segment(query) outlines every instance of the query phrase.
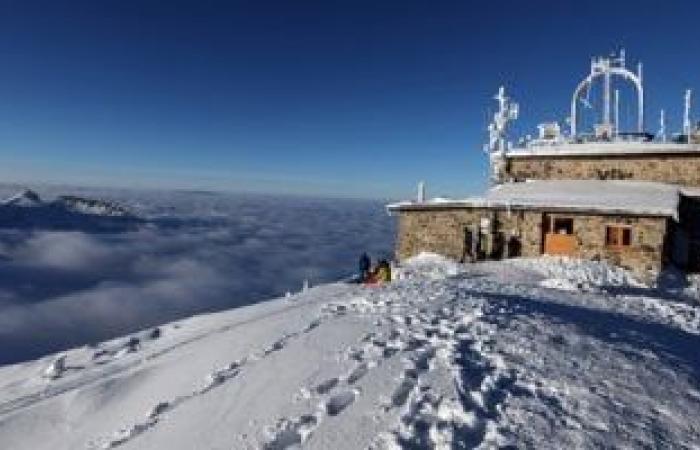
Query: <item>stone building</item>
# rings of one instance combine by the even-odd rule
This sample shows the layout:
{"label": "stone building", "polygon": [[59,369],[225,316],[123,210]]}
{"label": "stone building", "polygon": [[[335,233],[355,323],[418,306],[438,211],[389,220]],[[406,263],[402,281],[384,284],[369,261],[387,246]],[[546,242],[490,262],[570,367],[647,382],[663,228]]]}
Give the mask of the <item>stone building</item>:
{"label": "stone building", "polygon": [[643,180],[682,185],[690,187],[700,187],[700,146],[687,144],[652,144],[640,145],[636,148],[628,143],[622,150],[613,143],[594,146],[595,152],[591,151],[591,144],[585,148],[564,149],[552,148],[510,150],[504,155],[503,178],[512,181],[522,181],[530,179],[556,180],[571,179],[624,180]]}
{"label": "stone building", "polygon": [[[490,141],[487,147],[491,163],[492,187],[481,196],[459,200],[437,199],[400,202],[388,206],[389,211],[398,217],[397,258],[401,260],[425,251],[438,253],[460,261],[467,261],[547,254],[602,260],[645,274],[654,274],[670,264],[692,271],[700,271],[700,131],[689,126],[690,92],[686,93],[684,131],[668,139],[662,129],[657,136],[644,132],[641,76],[627,71],[623,54],[619,57],[593,60],[590,74],[577,88],[572,99],[571,128],[569,136],[564,136],[556,123],[541,124],[539,138],[525,140],[517,147],[505,140],[507,124],[518,117],[518,107],[507,98],[502,87],[496,98],[500,106],[489,129]],[[615,120],[611,119],[610,84],[614,74],[633,81],[638,93],[638,131],[624,133],[618,129],[618,101],[615,102]],[[583,92],[599,77],[605,84],[603,122],[595,125],[593,134],[577,133],[578,102]]]}

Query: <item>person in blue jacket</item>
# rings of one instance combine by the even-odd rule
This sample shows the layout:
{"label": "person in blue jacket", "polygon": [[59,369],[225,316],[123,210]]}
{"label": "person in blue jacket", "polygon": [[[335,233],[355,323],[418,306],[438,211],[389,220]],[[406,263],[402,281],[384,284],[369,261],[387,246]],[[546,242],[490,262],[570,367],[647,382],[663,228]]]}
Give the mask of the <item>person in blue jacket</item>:
{"label": "person in blue jacket", "polygon": [[366,252],[363,252],[359,260],[359,278],[360,276],[359,282],[362,283],[366,281],[369,275],[371,265],[371,261],[369,257]]}

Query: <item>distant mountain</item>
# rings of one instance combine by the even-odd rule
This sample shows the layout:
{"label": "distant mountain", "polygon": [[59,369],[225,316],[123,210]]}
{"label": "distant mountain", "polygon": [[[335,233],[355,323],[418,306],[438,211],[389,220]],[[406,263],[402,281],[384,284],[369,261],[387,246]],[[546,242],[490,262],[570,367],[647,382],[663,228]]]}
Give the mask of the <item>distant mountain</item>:
{"label": "distant mountain", "polygon": [[2,205],[9,206],[35,206],[39,205],[43,203],[39,195],[35,192],[29,189],[25,189],[10,197],[2,202]]}
{"label": "distant mountain", "polygon": [[98,199],[93,199],[75,196],[60,196],[54,203],[61,204],[67,209],[79,213],[115,217],[126,217],[132,215],[127,208],[114,202]]}
{"label": "distant mountain", "polygon": [[126,231],[143,221],[125,207],[115,202],[104,200],[68,195],[58,197],[54,200],[44,201],[34,190],[26,189],[0,202],[0,228],[21,228],[55,230],[76,230],[94,232],[105,232]]}

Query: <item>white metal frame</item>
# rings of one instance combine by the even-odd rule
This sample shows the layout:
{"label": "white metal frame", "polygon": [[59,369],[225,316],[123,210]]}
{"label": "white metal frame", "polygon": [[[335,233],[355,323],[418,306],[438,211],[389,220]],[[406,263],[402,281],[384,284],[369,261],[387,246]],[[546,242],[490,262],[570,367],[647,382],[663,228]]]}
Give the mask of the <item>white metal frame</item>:
{"label": "white metal frame", "polygon": [[[629,70],[625,66],[625,54],[623,49],[619,56],[592,58],[591,65],[591,71],[589,75],[579,83],[574,92],[571,103],[571,113],[570,122],[571,138],[575,139],[577,134],[578,102],[579,97],[585,88],[590,89],[595,79],[603,78],[603,125],[611,125],[611,84],[612,76],[618,76],[633,83],[637,93],[638,109],[638,119],[637,128],[640,133],[644,131],[644,92],[642,78],[642,66],[639,62],[636,74]],[[619,106],[617,97],[616,99],[616,113]],[[615,127],[620,126],[615,117]]]}

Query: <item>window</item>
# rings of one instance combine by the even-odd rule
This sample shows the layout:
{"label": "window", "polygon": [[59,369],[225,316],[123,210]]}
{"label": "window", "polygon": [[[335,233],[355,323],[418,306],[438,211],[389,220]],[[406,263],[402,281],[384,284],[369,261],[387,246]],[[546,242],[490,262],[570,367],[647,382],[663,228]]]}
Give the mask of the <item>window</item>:
{"label": "window", "polygon": [[631,245],[631,228],[626,226],[606,226],[606,245],[610,247],[627,247]]}
{"label": "window", "polygon": [[564,234],[569,235],[573,234],[573,218],[554,218],[553,225],[553,232],[556,234]]}

